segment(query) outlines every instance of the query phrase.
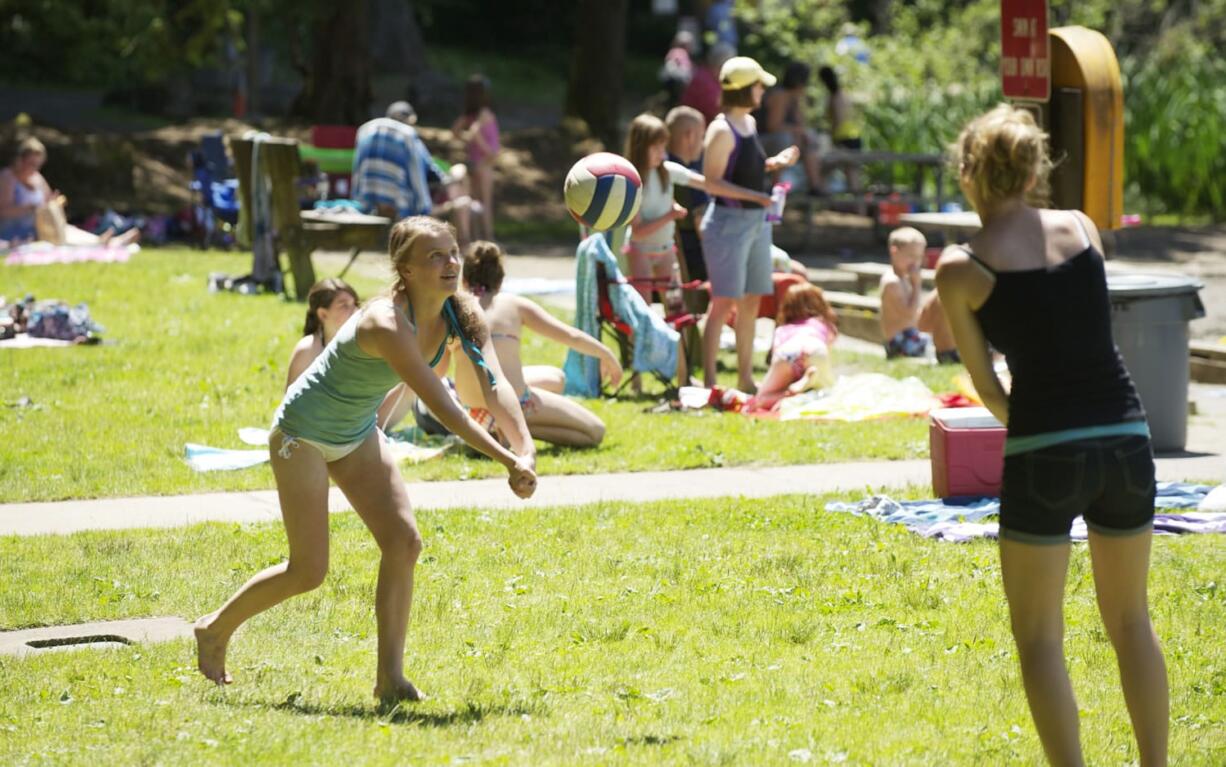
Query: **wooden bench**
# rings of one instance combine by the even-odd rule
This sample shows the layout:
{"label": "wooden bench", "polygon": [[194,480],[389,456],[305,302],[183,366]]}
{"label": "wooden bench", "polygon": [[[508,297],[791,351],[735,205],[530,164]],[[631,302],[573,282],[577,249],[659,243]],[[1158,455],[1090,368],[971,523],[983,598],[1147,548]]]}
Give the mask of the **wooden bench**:
{"label": "wooden bench", "polygon": [[[882,276],[891,270],[890,265],[874,262],[839,263],[835,269],[854,275],[856,282],[855,289],[857,293],[864,294],[879,285]],[[921,277],[923,288],[930,290],[935,289],[935,269],[921,269]]]}
{"label": "wooden bench", "polygon": [[1189,345],[1190,359],[1190,376],[1192,380],[1204,383],[1226,384],[1226,345],[1211,342],[1191,341]]}
{"label": "wooden bench", "polygon": [[839,332],[848,336],[883,345],[885,340],[880,326],[880,298],[853,293],[837,291],[824,291],[825,299],[837,315]]}
{"label": "wooden bench", "polygon": [[[278,252],[284,250],[288,253],[296,300],[305,300],[316,279],[310,253],[317,249],[351,250],[350,263],[361,249],[380,250],[385,248],[392,221],[386,218],[353,214],[334,217],[299,210],[297,182],[302,173],[297,140],[273,137],[260,142],[259,160],[269,179],[272,216]],[[250,241],[252,201],[252,160],[254,144],[253,139],[232,137],[229,142],[239,183],[240,211],[239,229],[246,234],[246,241]]]}

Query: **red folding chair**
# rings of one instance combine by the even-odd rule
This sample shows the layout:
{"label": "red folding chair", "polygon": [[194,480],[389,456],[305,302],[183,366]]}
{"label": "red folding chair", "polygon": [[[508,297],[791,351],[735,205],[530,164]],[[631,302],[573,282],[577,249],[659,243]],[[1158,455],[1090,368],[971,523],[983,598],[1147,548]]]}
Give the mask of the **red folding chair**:
{"label": "red folding chair", "polygon": [[[623,277],[615,281],[611,280],[603,265],[598,263],[596,267],[599,323],[602,337],[607,331],[616,342],[622,367],[626,373],[621,384],[611,395],[618,396],[633,379],[633,328],[615,314],[610,296],[611,284],[626,284],[649,287],[662,293],[669,288],[670,280],[649,278],[639,279],[628,279]],[[693,369],[694,356],[685,353],[687,332],[696,328],[699,317],[683,310],[679,313],[667,315],[663,318],[668,325],[682,334],[679,352],[685,355],[686,378]],[[671,376],[665,376],[654,370],[653,374],[664,385],[668,393],[673,394],[681,383],[674,384]],[[682,291],[700,289],[701,283],[695,282],[681,284]]]}

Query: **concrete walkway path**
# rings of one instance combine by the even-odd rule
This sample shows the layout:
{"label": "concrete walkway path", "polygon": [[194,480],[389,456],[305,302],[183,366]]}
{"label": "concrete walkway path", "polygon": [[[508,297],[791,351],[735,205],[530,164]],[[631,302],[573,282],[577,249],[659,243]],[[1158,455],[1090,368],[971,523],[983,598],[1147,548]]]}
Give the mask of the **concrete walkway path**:
{"label": "concrete walkway path", "polygon": [[[915,485],[930,488],[931,470],[928,460],[906,460],[815,464],[774,467],[744,467],[587,475],[548,475],[541,478],[536,495],[526,501],[516,499],[503,479],[409,483],[409,494],[417,510],[460,508],[512,509],[607,502],[636,503],[682,498],[753,497],[803,493],[816,494],[845,491],[869,493]],[[277,521],[280,517],[276,491],[259,491],[44,502],[0,505],[0,535],[66,534],[79,531],[177,527],[209,521],[250,523]],[[1158,458],[1157,475],[1162,480],[1206,480],[1223,475],[1226,464],[1220,454]],[[332,513],[351,509],[343,494],[333,487],[329,505]]]}

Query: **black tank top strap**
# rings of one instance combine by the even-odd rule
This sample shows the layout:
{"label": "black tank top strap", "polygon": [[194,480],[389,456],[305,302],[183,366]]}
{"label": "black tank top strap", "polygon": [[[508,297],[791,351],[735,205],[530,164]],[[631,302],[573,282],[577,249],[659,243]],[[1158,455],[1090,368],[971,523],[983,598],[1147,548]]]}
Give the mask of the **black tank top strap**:
{"label": "black tank top strap", "polygon": [[1075,211],[1069,211],[1069,212],[1082,236],[1083,244],[1082,251],[1092,248],[1093,242],[1085,225],[1080,216]]}
{"label": "black tank top strap", "polygon": [[990,266],[975,254],[972,248],[966,244],[957,244],[956,247],[962,250],[976,263],[995,277],[997,272]]}

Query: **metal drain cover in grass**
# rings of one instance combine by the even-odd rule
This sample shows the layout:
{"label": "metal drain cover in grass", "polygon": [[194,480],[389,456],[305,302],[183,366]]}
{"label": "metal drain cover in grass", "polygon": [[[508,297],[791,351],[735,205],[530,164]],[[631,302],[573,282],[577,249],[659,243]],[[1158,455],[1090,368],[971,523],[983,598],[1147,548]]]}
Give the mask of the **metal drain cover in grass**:
{"label": "metal drain cover in grass", "polygon": [[156,617],[143,619],[99,622],[71,625],[46,627],[6,632],[0,632],[0,655],[25,656],[44,652],[91,648],[96,649],[116,648],[139,643],[157,642],[193,637],[193,625],[177,617]]}

